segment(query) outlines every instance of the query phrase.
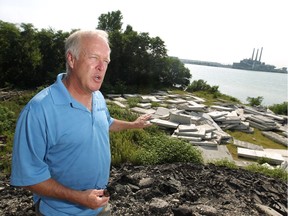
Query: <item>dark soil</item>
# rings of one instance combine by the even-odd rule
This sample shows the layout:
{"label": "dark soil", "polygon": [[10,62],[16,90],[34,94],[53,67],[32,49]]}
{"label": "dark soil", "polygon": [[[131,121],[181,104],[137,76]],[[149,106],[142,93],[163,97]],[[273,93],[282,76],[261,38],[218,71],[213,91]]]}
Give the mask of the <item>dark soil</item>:
{"label": "dark soil", "polygon": [[[285,182],[264,176],[264,175],[252,173],[240,168],[236,170],[212,165],[182,164],[171,164],[152,166],[133,166],[125,165],[120,168],[112,168],[111,173],[111,180],[109,188],[111,196],[112,215],[127,215],[157,215],[166,216],[170,215],[181,216],[198,216],[202,215],[213,216],[231,215],[240,216],[244,216],[287,215],[287,192],[288,186]],[[31,193],[23,189],[9,186],[7,178],[0,181],[0,216],[17,215],[25,216],[34,215],[34,211]]]}

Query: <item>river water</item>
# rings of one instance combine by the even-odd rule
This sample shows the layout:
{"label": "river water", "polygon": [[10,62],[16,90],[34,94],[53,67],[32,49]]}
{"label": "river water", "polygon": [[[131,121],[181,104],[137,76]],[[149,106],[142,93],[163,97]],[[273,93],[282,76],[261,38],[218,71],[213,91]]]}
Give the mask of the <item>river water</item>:
{"label": "river water", "polygon": [[288,101],[288,92],[287,88],[288,78],[288,74],[268,72],[253,71],[228,68],[217,67],[213,67],[200,65],[188,64],[184,64],[190,71],[192,75],[191,82],[201,79],[207,82],[211,86],[219,86],[219,91],[224,94],[232,96],[238,99],[243,103],[247,103],[247,97],[254,97],[262,96],[263,98],[262,105],[268,106],[270,105],[283,103],[284,101]]}

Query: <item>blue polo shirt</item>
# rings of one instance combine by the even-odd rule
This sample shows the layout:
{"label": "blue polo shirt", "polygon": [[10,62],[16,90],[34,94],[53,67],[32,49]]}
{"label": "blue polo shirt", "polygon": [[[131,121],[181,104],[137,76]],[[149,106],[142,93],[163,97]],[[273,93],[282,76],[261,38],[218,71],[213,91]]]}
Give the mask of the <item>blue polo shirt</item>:
{"label": "blue polo shirt", "polygon": [[[72,98],[62,82],[63,74],[59,74],[55,83],[37,94],[31,100],[22,110],[18,120],[14,137],[14,141],[12,162],[11,185],[18,186],[25,186],[37,184],[50,178],[54,179],[65,186],[77,190],[98,189],[105,188],[108,183],[109,177],[111,159],[109,137],[109,128],[113,121],[107,108],[105,100],[100,91],[93,92],[93,107],[91,112],[84,106]],[[73,215],[96,215],[101,209],[94,210],[88,209],[70,202],[34,195],[35,202],[41,197],[40,209],[44,215],[62,216]]]}

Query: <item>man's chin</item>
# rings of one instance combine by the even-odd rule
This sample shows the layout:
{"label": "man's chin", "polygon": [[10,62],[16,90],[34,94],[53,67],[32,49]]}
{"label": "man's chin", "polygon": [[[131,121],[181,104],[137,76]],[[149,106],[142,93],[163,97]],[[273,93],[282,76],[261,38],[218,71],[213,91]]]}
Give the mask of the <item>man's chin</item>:
{"label": "man's chin", "polygon": [[93,87],[93,91],[97,91],[100,90],[100,89],[102,85],[102,83],[100,84],[98,84]]}

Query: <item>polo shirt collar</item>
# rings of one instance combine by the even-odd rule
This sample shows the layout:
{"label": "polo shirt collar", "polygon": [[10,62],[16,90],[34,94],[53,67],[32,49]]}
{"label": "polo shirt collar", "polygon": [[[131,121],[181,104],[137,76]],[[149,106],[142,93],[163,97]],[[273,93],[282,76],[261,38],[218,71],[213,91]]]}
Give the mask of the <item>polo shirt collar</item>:
{"label": "polo shirt collar", "polygon": [[69,105],[72,103],[72,99],[69,92],[68,91],[64,85],[62,81],[62,80],[66,74],[67,73],[61,73],[57,75],[57,77],[56,82],[52,85],[50,89],[53,101],[56,105]]}
{"label": "polo shirt collar", "polygon": [[[65,77],[66,73],[61,73],[57,75],[57,77],[56,81],[51,87],[51,93],[52,99],[55,105],[67,105],[72,107],[75,108],[87,111],[87,109],[82,105],[78,102],[72,97],[62,81],[63,78]],[[93,96],[94,98],[94,93]]]}

